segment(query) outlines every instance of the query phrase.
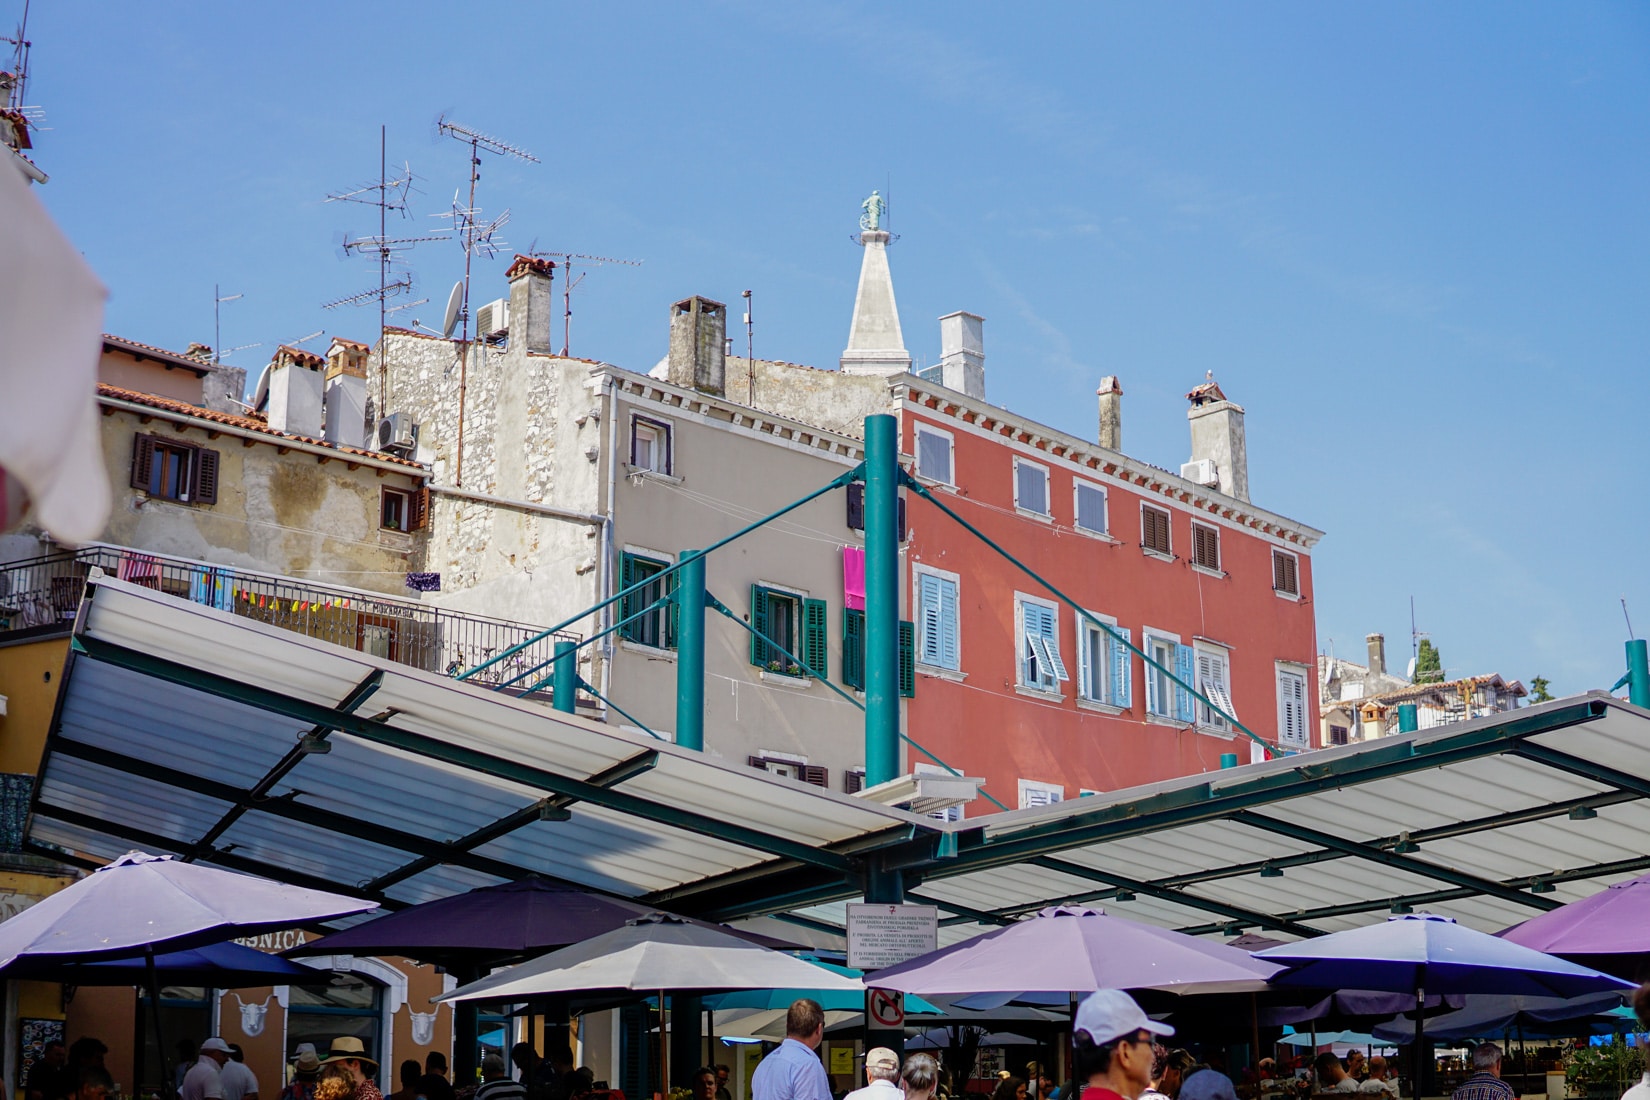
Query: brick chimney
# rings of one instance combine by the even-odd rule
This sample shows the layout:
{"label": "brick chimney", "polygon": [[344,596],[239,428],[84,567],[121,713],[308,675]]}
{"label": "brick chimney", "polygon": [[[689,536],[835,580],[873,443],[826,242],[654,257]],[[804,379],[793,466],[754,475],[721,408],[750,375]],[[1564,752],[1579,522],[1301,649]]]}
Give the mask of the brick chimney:
{"label": "brick chimney", "polygon": [[281,344],[271,362],[267,411],[268,424],[272,429],[313,438],[321,438],[323,433],[323,368],[326,362],[320,356]]}
{"label": "brick chimney", "polygon": [[667,379],[673,384],[717,396],[724,396],[726,351],[726,305],[695,295],[672,306]]}
{"label": "brick chimney", "polygon": [[547,259],[517,255],[507,272],[510,288],[509,310],[511,342],[518,343],[525,351],[547,354],[552,353],[551,328],[552,300],[551,287],[555,265]]}
{"label": "brick chimney", "polygon": [[1225,494],[1246,502],[1250,499],[1247,475],[1246,444],[1243,408],[1227,399],[1210,373],[1205,381],[1186,395],[1192,406],[1188,411],[1191,433],[1191,463],[1209,462],[1216,471],[1215,487]]}
{"label": "brick chimney", "polygon": [[983,336],[983,317],[967,312],[959,311],[941,317],[941,382],[946,387],[982,401],[985,397],[985,386]]}
{"label": "brick chimney", "polygon": [[1366,636],[1367,656],[1368,669],[1372,677],[1385,675],[1386,669],[1385,642],[1383,633],[1372,633]]}
{"label": "brick chimney", "polygon": [[1122,452],[1121,425],[1121,400],[1124,392],[1117,376],[1111,375],[1103,377],[1097,391],[1099,424],[1098,431],[1098,442],[1101,447],[1116,452]]}

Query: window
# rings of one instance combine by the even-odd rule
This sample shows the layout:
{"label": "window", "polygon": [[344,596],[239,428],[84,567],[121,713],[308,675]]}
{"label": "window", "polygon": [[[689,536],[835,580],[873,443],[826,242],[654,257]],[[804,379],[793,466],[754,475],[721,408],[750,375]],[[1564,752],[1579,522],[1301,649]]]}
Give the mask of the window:
{"label": "window", "polygon": [[1221,571],[1220,558],[1220,542],[1218,529],[1209,525],[1194,522],[1191,526],[1192,534],[1192,559],[1195,566],[1217,572]]}
{"label": "window", "polygon": [[1297,556],[1291,553],[1275,549],[1272,553],[1273,573],[1273,587],[1276,592],[1290,596],[1296,596],[1300,594]]}
{"label": "window", "polygon": [[753,585],[751,592],[751,624],[757,633],[751,636],[750,664],[775,672],[799,676],[808,674],[798,659],[821,677],[827,674],[826,604],[824,600],[809,599],[796,593]]}
{"label": "window", "polygon": [[1022,809],[1050,805],[1062,802],[1065,794],[1061,785],[1021,779],[1018,782],[1018,808]]}
{"label": "window", "polygon": [[[926,816],[941,821],[962,821],[965,813],[965,804],[960,803],[930,812]],[[954,773],[949,769],[932,763],[920,762],[913,765],[913,775],[950,775]]]}
{"label": "window", "polygon": [[919,477],[947,484],[954,484],[953,461],[953,441],[950,434],[919,424],[915,430],[916,471]]}
{"label": "window", "polygon": [[1146,672],[1146,700],[1148,713],[1188,724],[1194,721],[1194,697],[1179,682],[1190,685],[1194,680],[1195,657],[1193,647],[1181,644],[1177,636],[1147,632],[1145,649],[1157,665],[1148,665]]}
{"label": "window", "polygon": [[1079,480],[1075,484],[1075,502],[1074,506],[1075,526],[1080,530],[1098,534],[1106,534],[1108,530],[1107,498],[1105,489],[1097,485]]}
{"label": "window", "polygon": [[1146,551],[1165,556],[1172,556],[1172,548],[1170,532],[1170,517],[1168,511],[1149,505],[1141,505],[1141,546]]}
{"label": "window", "polygon": [[[1196,652],[1197,684],[1199,691],[1228,715],[1236,716],[1229,689],[1228,655],[1223,651],[1199,647]],[[1231,728],[1227,718],[1200,700],[1197,705],[1197,720],[1199,725],[1218,730],[1225,730]]]}
{"label": "window", "polygon": [[659,600],[675,592],[677,574],[660,577],[672,562],[625,551],[620,557],[619,584],[621,592],[641,583],[645,586],[619,599],[620,637],[635,644],[661,649],[674,649],[676,645],[676,606],[673,602],[651,610],[643,611]]}
{"label": "window", "polygon": [[405,532],[424,528],[427,524],[429,495],[427,489],[403,490],[385,487],[381,489],[380,529]]}
{"label": "window", "polygon": [[865,769],[861,767],[845,769],[843,791],[848,794],[856,794],[865,788]]}
{"label": "window", "polygon": [[1021,647],[1020,682],[1022,686],[1048,692],[1058,691],[1058,682],[1070,680],[1060,655],[1057,628],[1057,609],[1054,605],[1021,597],[1016,605]]}
{"label": "window", "polygon": [[1329,741],[1331,746],[1340,746],[1349,744],[1349,727],[1338,725],[1331,725],[1329,728]]}
{"label": "window", "polygon": [[747,761],[750,766],[785,778],[796,779],[814,786],[829,787],[829,771],[826,767],[808,764],[806,757],[762,750],[760,755],[749,756]]}
{"label": "window", "polygon": [[667,475],[672,474],[671,426],[667,423],[637,415],[632,417],[631,434],[630,465],[635,468]]}
{"label": "window", "polygon": [[1115,636],[1083,618],[1078,617],[1079,651],[1079,696],[1084,700],[1125,708],[1130,707],[1129,690],[1131,652],[1128,648],[1129,631],[1118,629],[1110,619],[1097,616],[1107,622],[1120,637]]}
{"label": "window", "polygon": [[[850,529],[863,531],[865,525],[864,484],[860,482],[851,482],[846,488],[845,496],[846,504],[846,524]],[[901,493],[897,498],[897,540],[903,543],[907,537],[906,514],[906,497]]]}
{"label": "window", "polygon": [[[290,987],[285,1036],[289,1051],[299,1042],[311,1042],[319,1049],[339,1035],[355,1036],[361,1040],[369,1058],[384,1059],[381,1031],[383,1020],[383,988],[367,976],[357,972],[342,972],[320,985],[294,985]],[[326,977],[326,971],[317,971],[318,977]]]}
{"label": "window", "polygon": [[[864,691],[865,685],[865,611],[858,609],[844,609],[844,619],[842,680],[845,686]],[[906,698],[914,697],[915,677],[915,624],[903,620],[899,624],[898,644],[899,694]]]}
{"label": "window", "polygon": [[134,437],[134,450],[130,485],[154,498],[177,501],[181,503],[216,504],[220,452],[153,435],[139,434]]}
{"label": "window", "polygon": [[1020,510],[1046,516],[1049,514],[1049,476],[1046,468],[1023,459],[1015,458],[1015,506]]}
{"label": "window", "polygon": [[916,594],[917,658],[922,664],[954,671],[960,671],[958,608],[958,582],[955,576],[921,570],[916,573]]}
{"label": "window", "polygon": [[1307,729],[1306,682],[1304,673],[1279,667],[1277,674],[1278,696],[1278,739],[1280,746],[1299,748],[1310,747]]}

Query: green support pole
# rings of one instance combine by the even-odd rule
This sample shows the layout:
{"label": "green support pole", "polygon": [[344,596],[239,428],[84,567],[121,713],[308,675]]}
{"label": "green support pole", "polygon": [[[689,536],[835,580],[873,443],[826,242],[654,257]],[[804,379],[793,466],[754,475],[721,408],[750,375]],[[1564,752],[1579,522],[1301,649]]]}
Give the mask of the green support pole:
{"label": "green support pole", "polygon": [[1239,758],[1237,753],[1223,753],[1220,757],[1220,765],[1221,769],[1227,769],[1239,766]]}
{"label": "green support pole", "polygon": [[680,569],[677,575],[677,693],[676,744],[698,751],[703,751],[704,697],[704,654],[706,585],[704,556],[699,551],[685,550],[679,555]]}
{"label": "green support pole", "polygon": [[567,713],[574,713],[576,703],[576,642],[557,640],[554,645],[554,656],[552,676],[552,701],[554,709]]}
{"label": "green support pole", "polygon": [[1650,657],[1647,657],[1647,642],[1643,640],[1631,640],[1626,643],[1626,651],[1628,670],[1629,699],[1635,706],[1650,707]]}
{"label": "green support pole", "polygon": [[1399,732],[1410,732],[1418,730],[1418,706],[1412,703],[1402,704],[1398,707],[1399,725]]}
{"label": "green support pole", "polygon": [[898,660],[899,578],[897,515],[899,482],[897,420],[893,415],[879,414],[865,418],[865,480],[864,507],[866,608],[865,623],[865,785],[874,786],[897,778],[900,773],[900,709]]}

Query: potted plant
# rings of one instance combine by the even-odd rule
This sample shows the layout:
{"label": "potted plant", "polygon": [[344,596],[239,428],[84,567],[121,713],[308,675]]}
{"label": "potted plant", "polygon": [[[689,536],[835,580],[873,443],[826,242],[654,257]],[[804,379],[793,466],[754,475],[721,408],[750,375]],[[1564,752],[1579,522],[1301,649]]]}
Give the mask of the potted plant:
{"label": "potted plant", "polygon": [[1644,1072],[1646,1062],[1643,1048],[1628,1045],[1619,1033],[1607,1044],[1598,1046],[1584,1045],[1569,1052],[1564,1059],[1566,1082],[1571,1094],[1585,1096],[1592,1100],[1615,1100],[1632,1084],[1636,1083]]}

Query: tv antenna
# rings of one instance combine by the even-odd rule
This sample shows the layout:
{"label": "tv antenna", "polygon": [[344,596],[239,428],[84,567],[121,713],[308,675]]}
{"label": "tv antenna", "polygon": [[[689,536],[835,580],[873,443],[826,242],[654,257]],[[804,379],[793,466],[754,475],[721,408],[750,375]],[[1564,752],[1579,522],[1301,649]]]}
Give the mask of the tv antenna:
{"label": "tv antenna", "polygon": [[[531,163],[539,163],[538,158],[520,148],[499,139],[460,125],[443,116],[437,121],[438,132],[469,146],[469,192],[467,205],[460,206],[457,191],[450,214],[438,215],[451,218],[465,257],[464,275],[460,285],[458,319],[462,333],[457,350],[460,357],[459,404],[454,484],[462,487],[463,439],[469,346],[470,290],[473,256],[478,250],[491,258],[505,245],[495,235],[509,219],[508,209],[485,224],[481,222],[475,200],[482,151],[501,156],[512,157]],[[444,337],[451,340],[452,320],[450,303],[447,322],[444,326]]]}
{"label": "tv antenna", "polygon": [[44,115],[39,107],[25,105],[26,89],[29,72],[29,55],[32,44],[27,37],[27,26],[30,3],[25,0],[21,19],[12,36],[0,36],[0,41],[13,47],[9,74],[8,79],[0,80],[0,108],[13,112],[22,118],[21,131],[15,134],[13,141],[19,151],[31,147],[27,132],[31,129],[39,130]]}
{"label": "tv antenna", "polygon": [[231,355],[239,351],[263,346],[261,341],[226,349],[222,349],[221,352],[216,352],[214,356],[214,362],[217,363],[221,361],[221,357]]}
{"label": "tv antenna", "polygon": [[[222,353],[217,350],[221,345],[221,307],[223,303],[239,300],[245,296],[242,292],[226,296],[222,295],[218,284],[214,284],[214,347],[213,360],[214,364],[221,362]],[[251,343],[235,350],[259,345]]]}
{"label": "tv antenna", "polygon": [[637,267],[642,266],[644,261],[564,252],[529,250],[530,255],[541,258],[551,258],[559,260],[564,271],[564,344],[560,354],[564,357],[570,355],[571,293],[583,280],[589,271],[581,272],[575,277],[574,268],[592,268],[613,264]]}
{"label": "tv antenna", "polygon": [[[379,415],[383,415],[387,401],[387,367],[383,331],[387,323],[388,298],[412,290],[411,271],[399,256],[419,243],[444,239],[442,235],[393,238],[387,232],[387,214],[393,210],[404,218],[409,216],[408,204],[414,178],[408,164],[393,178],[387,173],[386,126],[380,125],[380,174],[378,180],[350,190],[329,194],[324,202],[351,202],[378,207],[379,235],[350,239],[346,235],[340,243],[342,255],[377,255],[380,279],[379,287],[324,303],[323,308],[332,309],[347,305],[360,305],[377,300],[380,308],[379,371]],[[402,269],[401,277],[391,280],[391,267]]]}

